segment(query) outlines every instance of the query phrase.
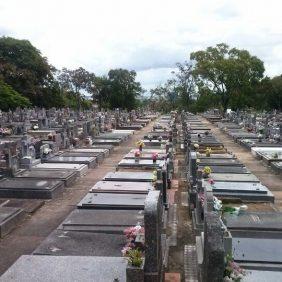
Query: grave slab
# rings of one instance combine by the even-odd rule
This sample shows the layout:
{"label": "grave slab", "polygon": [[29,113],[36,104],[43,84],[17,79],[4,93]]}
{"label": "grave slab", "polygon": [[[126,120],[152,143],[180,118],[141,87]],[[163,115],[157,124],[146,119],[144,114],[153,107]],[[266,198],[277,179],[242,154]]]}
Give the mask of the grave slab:
{"label": "grave slab", "polygon": [[108,149],[96,148],[81,148],[77,149],[74,149],[70,151],[75,152],[91,153],[99,153],[103,154],[104,157],[108,157],[109,155],[109,151]]}
{"label": "grave slab", "polygon": [[35,255],[43,255],[66,256],[101,256],[120,257],[122,249],[126,243],[126,237],[122,234],[118,234],[98,233],[78,231],[66,231],[57,229],[50,234],[39,246],[33,253]]}
{"label": "grave slab", "polygon": [[32,167],[33,170],[48,170],[52,171],[59,170],[73,170],[77,172],[79,176],[80,177],[81,177],[86,174],[88,170],[88,166],[84,164],[77,164],[59,163],[41,163],[43,164],[39,164]]}
{"label": "grave slab", "polygon": [[199,161],[199,165],[211,166],[237,166],[241,167],[244,165],[241,162],[236,159],[226,158],[227,159],[222,158],[216,159],[218,158],[199,158],[200,162]]}
{"label": "grave slab", "polygon": [[15,228],[18,223],[24,218],[24,214],[25,214],[24,210],[18,208],[12,207],[2,207],[1,205],[0,210],[0,236],[1,238],[8,234],[11,230]]}
{"label": "grave slab", "polygon": [[43,199],[49,199],[53,198],[57,196],[63,192],[64,184],[62,181],[52,180],[23,179],[12,178],[10,179],[2,179],[0,182],[0,197],[7,198],[20,198]]}
{"label": "grave slab", "polygon": [[109,181],[121,181],[147,182],[152,182],[153,180],[153,173],[149,172],[110,172],[105,175],[104,180]]}
{"label": "grave slab", "polygon": [[[249,172],[246,167],[236,166],[220,165],[222,166],[214,165],[207,165],[211,168],[212,172],[216,173],[220,173],[241,174],[250,174],[250,170]],[[204,169],[205,165],[203,165],[200,163],[199,165],[198,163],[198,167],[200,170]]]}
{"label": "grave slab", "polygon": [[280,212],[243,212],[238,215],[234,215],[227,213],[224,216],[225,219],[227,224],[228,229],[253,230],[277,231],[282,231],[282,213]]}
{"label": "grave slab", "polygon": [[95,139],[94,137],[92,144],[95,145],[111,145],[116,146],[120,145],[122,141],[119,139]]}
{"label": "grave slab", "polygon": [[100,144],[95,144],[85,147],[82,148],[87,148],[102,149],[106,149],[110,151],[108,152],[113,152],[114,148],[114,145]]}
{"label": "grave slab", "polygon": [[278,162],[275,161],[271,162],[271,166],[274,171],[280,174],[282,173],[282,162]]}
{"label": "grave slab", "polygon": [[273,263],[282,263],[282,254],[280,250],[282,249],[282,239],[272,238],[264,238],[242,237],[236,237],[231,231],[232,235],[232,243],[234,260],[244,262],[250,262]]}
{"label": "grave slab", "polygon": [[127,182],[107,181],[98,181],[90,190],[90,192],[95,193],[101,193],[99,192],[106,193],[127,193],[146,194],[150,191],[155,189],[154,188],[151,183],[147,182]]}
{"label": "grave slab", "polygon": [[221,173],[211,173],[211,177],[214,181],[219,182],[260,182],[258,178],[253,174],[243,174],[237,173],[239,174]]}
{"label": "grave slab", "polygon": [[96,282],[113,281],[126,282],[126,271],[127,261],[121,257],[106,257],[60,256],[41,256],[23,255],[0,277],[0,282],[68,282],[72,281],[89,282]]}
{"label": "grave slab", "polygon": [[165,166],[166,162],[162,160],[157,160],[154,164],[153,160],[140,159],[139,162],[135,162],[135,160],[133,159],[123,159],[119,162],[118,167],[136,168],[157,168],[161,168]]}
{"label": "grave slab", "polygon": [[77,206],[78,208],[93,209],[136,209],[134,210],[144,209],[144,202],[146,198],[146,194],[127,194],[107,193],[88,193],[80,202]]}
{"label": "grave slab", "polygon": [[240,281],[245,282],[268,282],[273,281],[273,282],[277,281],[282,281],[282,273],[281,271],[257,270],[253,269],[251,270],[247,270],[246,272],[246,276]]}
{"label": "grave slab", "polygon": [[[154,153],[143,153],[143,151],[139,158],[141,159],[145,159],[152,160],[152,154]],[[133,153],[129,153],[124,156],[124,159],[135,159],[135,154]],[[165,160],[167,158],[167,154],[158,154],[157,159],[160,160]]]}
{"label": "grave slab", "polygon": [[16,208],[24,210],[25,213],[31,214],[38,210],[38,209],[45,204],[44,200],[30,199],[11,199],[7,198],[1,199],[0,197],[0,202],[1,206],[5,207],[9,207]]}
{"label": "grave slab", "polygon": [[58,155],[61,157],[92,157],[96,159],[98,163],[101,163],[103,161],[104,157],[102,153],[88,152],[81,152],[67,151],[69,152],[64,152]]}
{"label": "grave slab", "polygon": [[232,155],[227,153],[223,154],[211,154],[210,157],[207,157],[206,154],[200,154],[198,153],[197,155],[199,159],[237,159]]}
{"label": "grave slab", "polygon": [[62,163],[79,164],[84,164],[88,165],[89,168],[95,168],[97,165],[97,161],[95,157],[67,157],[55,156],[51,158],[43,161],[46,163]]}
{"label": "grave slab", "polygon": [[124,210],[115,210],[114,212],[111,210],[95,210],[77,209],[72,212],[63,222],[60,227],[61,228],[66,231],[78,231],[97,232],[101,233],[122,234],[125,228],[138,225],[144,226],[144,214],[143,210],[130,210],[132,211]]}
{"label": "grave slab", "polygon": [[77,177],[77,172],[69,170],[56,170],[52,171],[48,170],[39,170],[34,169],[30,170],[23,171],[19,173],[15,176],[17,179],[22,179],[20,178],[27,179],[46,179],[59,180],[64,182],[65,186],[70,186],[73,184]]}

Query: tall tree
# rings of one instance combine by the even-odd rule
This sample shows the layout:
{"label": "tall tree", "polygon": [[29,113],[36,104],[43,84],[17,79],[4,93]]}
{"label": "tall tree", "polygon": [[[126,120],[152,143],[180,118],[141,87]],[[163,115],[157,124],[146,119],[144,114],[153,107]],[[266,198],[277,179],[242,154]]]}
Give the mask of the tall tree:
{"label": "tall tree", "polygon": [[195,67],[193,71],[195,78],[214,93],[220,96],[223,109],[225,112],[230,103],[231,98],[238,97],[237,103],[233,104],[233,107],[241,107],[242,105],[238,104],[244,97],[244,105],[249,102],[248,97],[250,95],[254,85],[263,78],[264,70],[264,65],[262,61],[255,56],[250,55],[249,51],[232,48],[222,42],[214,47],[209,47],[205,50],[191,53],[190,57],[195,63]]}
{"label": "tall tree", "polygon": [[131,71],[124,69],[111,69],[108,74],[108,78],[110,82],[110,86],[111,92],[109,99],[110,106],[113,108],[118,107],[127,109],[131,110],[136,106],[137,98],[139,95],[143,93],[143,90],[140,83],[136,81],[136,71]]}
{"label": "tall tree", "polygon": [[188,109],[189,105],[190,104],[192,99],[195,98],[195,82],[193,74],[193,64],[190,62],[186,61],[183,63],[178,63],[176,64],[177,68],[177,70],[172,72],[175,76],[174,80],[175,82],[175,89],[178,93],[179,99],[179,107]]}
{"label": "tall tree", "polygon": [[80,110],[83,95],[81,92],[82,90],[86,91],[89,90],[93,81],[94,75],[83,68],[81,67],[79,68],[74,70],[70,70],[66,68],[63,68],[60,72],[58,76],[58,80],[61,86],[62,91],[65,92],[69,92],[74,93],[77,103],[77,109]]}
{"label": "tall tree", "polygon": [[0,78],[15,89],[15,90],[31,100],[35,105],[39,104],[43,93],[43,89],[47,87],[49,80],[53,78],[52,72],[54,69],[48,62],[46,58],[41,55],[40,51],[33,46],[28,40],[20,40],[9,37],[0,37]]}

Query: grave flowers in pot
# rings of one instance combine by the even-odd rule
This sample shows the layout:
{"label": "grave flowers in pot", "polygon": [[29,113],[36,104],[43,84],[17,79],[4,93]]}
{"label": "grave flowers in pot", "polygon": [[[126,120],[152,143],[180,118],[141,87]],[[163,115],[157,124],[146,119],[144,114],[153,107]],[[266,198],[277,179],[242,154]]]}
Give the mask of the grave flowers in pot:
{"label": "grave flowers in pot", "polygon": [[145,145],[143,141],[141,140],[139,140],[139,142],[138,140],[136,144],[139,149],[140,153]]}
{"label": "grave flowers in pot", "polygon": [[240,267],[234,260],[232,256],[233,255],[227,255],[225,258],[225,266],[223,282],[238,282],[242,281],[242,280],[246,274],[245,270]]}
{"label": "grave flowers in pot", "polygon": [[206,156],[206,157],[210,157],[212,152],[212,149],[209,147],[207,147],[205,152]]}
{"label": "grave flowers in pot", "polygon": [[138,150],[136,150],[134,154],[135,158],[135,162],[138,163],[140,158],[141,152]]}
{"label": "grave flowers in pot", "polygon": [[153,163],[156,163],[158,155],[157,153],[153,153],[152,156]]}
{"label": "grave flowers in pot", "polygon": [[127,242],[126,246],[122,250],[122,255],[126,258],[128,262],[126,270],[126,281],[131,282],[144,282],[144,243],[145,237],[144,228],[139,225],[135,226],[131,227],[125,229],[124,232]]}
{"label": "grave flowers in pot", "polygon": [[204,178],[208,178],[210,174],[212,171],[210,167],[209,166],[205,166],[203,170],[203,175],[202,173],[203,177]]}

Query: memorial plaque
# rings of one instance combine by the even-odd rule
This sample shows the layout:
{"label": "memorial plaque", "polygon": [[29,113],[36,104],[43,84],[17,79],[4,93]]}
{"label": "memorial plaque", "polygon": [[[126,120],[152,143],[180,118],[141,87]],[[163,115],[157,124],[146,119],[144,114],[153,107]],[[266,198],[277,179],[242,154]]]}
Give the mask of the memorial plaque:
{"label": "memorial plaque", "polygon": [[122,256],[121,251],[126,243],[126,239],[124,234],[118,234],[100,233],[80,231],[66,231],[57,229],[50,234],[39,246],[32,254],[39,255],[69,256],[103,256],[118,257]]}
{"label": "memorial plaque", "polygon": [[240,174],[220,173],[211,173],[210,179],[211,177],[214,181],[227,182],[260,182],[260,180],[253,174]]}
{"label": "memorial plaque", "polygon": [[14,207],[4,207],[0,206],[0,236],[1,238],[8,234],[11,230],[15,228],[18,223],[23,219],[25,213],[23,209],[21,209]]}
{"label": "memorial plaque", "polygon": [[109,181],[117,181],[144,182],[152,182],[153,180],[153,173],[149,172],[110,172],[105,175],[104,180]]}
{"label": "memorial plaque", "polygon": [[76,281],[85,282],[96,282],[113,281],[126,282],[126,272],[127,260],[121,257],[83,256],[44,256],[22,255],[0,278],[0,282],[53,282],[57,281],[64,282]]}
{"label": "memorial plaque", "polygon": [[76,179],[78,175],[78,173],[72,170],[52,170],[54,171],[39,169],[40,170],[34,169],[30,170],[28,170],[18,173],[15,177],[19,179],[21,178],[28,179],[45,179],[60,180],[64,182],[65,186],[69,186],[73,184],[73,183]]}
{"label": "memorial plaque", "polygon": [[227,213],[224,216],[225,219],[227,224],[228,229],[253,230],[277,231],[282,231],[282,213],[280,212],[243,212],[238,215],[234,215]]}
{"label": "memorial plaque", "polygon": [[42,163],[44,164],[39,164],[32,167],[32,169],[37,170],[48,170],[52,171],[57,170],[73,170],[77,172],[78,172],[80,177],[86,174],[88,169],[88,166],[83,164],[77,164],[59,163]]}
{"label": "memorial plaque", "polygon": [[111,210],[96,210],[76,209],[67,217],[61,225],[61,228],[66,231],[86,231],[108,233],[114,233],[123,234],[125,228],[138,225],[144,226],[144,210],[131,210],[130,212],[127,210],[115,210],[114,212]]}
{"label": "memorial plaque", "polygon": [[[245,167],[238,166],[226,165],[219,165],[221,166],[215,165],[208,165],[213,173],[219,173],[242,174],[250,174],[250,171]],[[205,165],[200,164],[198,164],[198,168],[201,170],[203,170],[205,166]]]}
{"label": "memorial plaque", "polygon": [[63,163],[80,164],[84,164],[88,165],[89,168],[95,168],[97,165],[96,158],[94,157],[67,157],[55,156],[51,158],[43,161],[46,163]]}
{"label": "memorial plaque", "polygon": [[140,209],[144,209],[144,202],[146,198],[147,194],[125,194],[119,193],[121,194],[113,193],[88,193],[80,202],[77,206],[78,208],[99,209],[134,209],[138,210]]}
{"label": "memorial plaque", "polygon": [[140,183],[132,182],[102,181],[98,181],[90,190],[90,192],[96,193],[100,192],[105,193],[133,193],[142,194],[146,194],[150,191],[155,189],[154,188],[151,183],[147,182],[138,182]]}
{"label": "memorial plaque", "polygon": [[123,159],[119,162],[118,167],[136,168],[156,168],[161,168],[165,166],[166,162],[162,160],[156,160],[156,162],[153,162],[153,160],[141,159],[137,162],[133,159]]}
{"label": "memorial plaque", "polygon": [[42,199],[50,199],[55,197],[63,192],[64,183],[62,181],[52,180],[22,179],[13,178],[11,179],[2,179],[0,182],[0,197],[7,198],[21,198]]}

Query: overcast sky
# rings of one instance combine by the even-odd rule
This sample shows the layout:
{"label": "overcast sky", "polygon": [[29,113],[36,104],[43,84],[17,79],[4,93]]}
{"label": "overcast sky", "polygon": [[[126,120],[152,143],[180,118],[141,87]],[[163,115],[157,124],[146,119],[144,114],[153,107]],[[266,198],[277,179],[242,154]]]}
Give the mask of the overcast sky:
{"label": "overcast sky", "polygon": [[166,81],[174,67],[176,62],[181,62],[188,59],[191,51],[199,50],[224,41],[231,46],[247,49],[265,62],[266,74],[271,76],[282,74],[282,32],[281,1],[277,0],[182,0],[167,1],[147,0],[82,0],[78,1],[66,0],[0,0],[0,35],[10,36],[21,39],[27,39],[45,55],[56,68],[76,68],[81,66],[97,74],[106,74],[110,68],[122,68],[135,69],[138,74],[137,78],[145,89],[149,89]]}

